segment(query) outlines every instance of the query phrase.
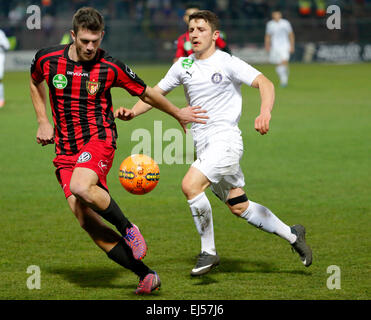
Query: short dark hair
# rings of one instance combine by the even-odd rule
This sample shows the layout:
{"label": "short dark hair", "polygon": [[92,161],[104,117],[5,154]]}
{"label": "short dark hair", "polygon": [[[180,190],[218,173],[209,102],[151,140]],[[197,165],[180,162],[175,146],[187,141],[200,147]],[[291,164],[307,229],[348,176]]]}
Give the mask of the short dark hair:
{"label": "short dark hair", "polygon": [[194,2],[190,2],[186,4],[185,9],[187,10],[192,8],[196,8],[196,9],[200,10],[201,8],[200,4]]}
{"label": "short dark hair", "polygon": [[211,27],[212,31],[219,30],[219,19],[216,14],[208,10],[202,10],[194,13],[189,16],[189,23],[192,19],[199,20],[197,19],[202,19],[206,21]]}
{"label": "short dark hair", "polygon": [[90,7],[82,7],[74,14],[72,22],[73,26],[73,30],[76,35],[80,28],[81,29],[86,29],[92,31],[103,31],[104,29],[104,21],[103,17],[100,13],[99,11],[94,8]]}

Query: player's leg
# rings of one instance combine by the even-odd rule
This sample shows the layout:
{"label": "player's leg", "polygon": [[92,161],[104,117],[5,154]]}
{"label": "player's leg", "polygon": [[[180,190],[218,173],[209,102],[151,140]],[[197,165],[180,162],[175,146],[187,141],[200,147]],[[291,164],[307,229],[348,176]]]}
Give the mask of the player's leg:
{"label": "player's leg", "polygon": [[136,293],[148,293],[160,287],[161,283],[157,274],[142,262],[134,259],[132,252],[120,235],[110,228],[104,223],[99,215],[83,203],[73,195],[72,195],[66,199],[72,211],[75,215],[79,222],[81,227],[86,231],[98,247],[102,249],[112,261],[134,272],[140,279]]}
{"label": "player's leg", "polygon": [[127,244],[132,248],[135,259],[142,259],[146,255],[147,247],[144,239],[137,226],[131,224],[129,220],[125,216],[117,204],[107,191],[98,185],[99,178],[96,172],[91,169],[82,167],[75,167],[72,174],[69,187],[73,195],[83,203],[92,209],[109,222],[114,225],[124,238]]}
{"label": "player's leg", "polygon": [[288,84],[289,70],[288,66],[288,62],[287,60],[283,60],[277,68],[280,71],[278,71],[280,79],[280,83],[282,87],[286,87]]}
{"label": "player's leg", "polygon": [[247,196],[242,188],[236,188],[230,190],[227,202],[226,203],[232,213],[246,220],[251,224],[267,232],[275,234],[288,241],[299,254],[303,262],[306,266],[310,266],[312,259],[312,252],[305,242],[305,229],[301,226],[298,225],[291,227],[282,222],[273,212],[261,204],[248,200]]}
{"label": "player's leg", "polygon": [[296,235],[292,233],[290,227],[285,224],[279,219],[267,208],[257,203],[248,200],[247,196],[242,188],[230,189],[228,200],[226,203],[232,213],[238,216],[247,220],[251,224],[265,231],[270,233],[274,233],[290,242],[290,243],[294,243],[296,239]]}
{"label": "player's leg", "polygon": [[209,201],[204,191],[210,184],[210,182],[204,174],[196,168],[192,166],[188,171],[182,181],[182,190],[187,199],[194,222],[201,239],[201,252],[199,255],[196,265],[191,271],[191,275],[195,276],[204,274],[210,271],[212,267],[219,264],[219,258],[216,252],[215,245],[213,225],[212,209]]}
{"label": "player's leg", "polygon": [[68,204],[71,210],[79,222],[80,226],[86,231],[99,248],[101,248],[104,252],[108,252],[123,238],[120,235],[110,228],[104,223],[99,215],[91,209],[85,205],[73,195],[72,195],[67,198]]}
{"label": "player's leg", "polygon": [[290,49],[282,47],[284,48],[273,48],[271,51],[270,61],[275,64],[276,64],[276,68],[275,69],[277,74],[279,78],[281,87],[286,87],[288,83],[288,77],[289,73],[288,64],[289,58],[290,52],[289,54],[289,50]]}
{"label": "player's leg", "polygon": [[187,199],[194,222],[201,239],[201,252],[206,252],[210,254],[216,254],[215,248],[213,227],[212,210],[210,203],[204,191],[210,184],[207,178],[196,168],[192,166],[185,175],[182,182],[182,190]]}
{"label": "player's leg", "polygon": [[123,235],[126,235],[126,228],[131,227],[131,224],[111,197],[108,192],[98,185],[98,175],[92,170],[88,168],[78,167],[73,170],[73,172],[69,187],[73,195],[86,205],[91,208],[112,224],[116,226],[117,230]]}

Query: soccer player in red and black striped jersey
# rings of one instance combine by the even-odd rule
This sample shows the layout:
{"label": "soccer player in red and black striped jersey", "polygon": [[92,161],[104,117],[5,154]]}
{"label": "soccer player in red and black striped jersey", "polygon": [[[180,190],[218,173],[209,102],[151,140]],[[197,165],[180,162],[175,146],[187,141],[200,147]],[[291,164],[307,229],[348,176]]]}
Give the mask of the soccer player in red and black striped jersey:
{"label": "soccer player in red and black striped jersey", "polygon": [[[147,246],[138,228],[127,219],[109,193],[106,181],[106,177],[112,165],[116,146],[117,135],[115,117],[122,119],[128,115],[125,108],[121,108],[114,114],[110,89],[114,87],[121,87],[134,96],[138,96],[144,101],[176,118],[184,129],[187,123],[192,122],[205,123],[206,117],[199,107],[178,108],[146,84],[126,65],[108,55],[100,46],[104,33],[104,22],[100,13],[93,8],[85,7],[78,10],[73,17],[72,43],[39,50],[32,62],[30,88],[31,96],[39,126],[36,135],[37,144],[45,145],[55,143],[56,156],[53,162],[56,168],[56,176],[61,185],[70,208],[77,218],[81,226],[93,240],[112,260],[137,274],[140,279],[136,294],[149,293],[160,286],[160,277],[140,260],[146,255]],[[46,91],[44,85],[44,79],[48,86],[54,126],[48,120],[46,109]],[[109,227],[102,221],[101,217],[113,224],[121,235]]]}
{"label": "soccer player in red and black striped jersey", "polygon": [[[193,53],[192,44],[190,40],[188,29],[185,33],[178,37],[176,43],[177,47],[174,59],[173,60],[174,64],[180,57],[187,57]],[[186,7],[185,12],[183,18],[184,22],[188,25],[189,21],[189,16],[195,12],[200,11],[200,5],[196,3],[188,3]],[[221,31],[216,41],[216,47],[226,52],[230,53],[230,50],[223,36]]]}

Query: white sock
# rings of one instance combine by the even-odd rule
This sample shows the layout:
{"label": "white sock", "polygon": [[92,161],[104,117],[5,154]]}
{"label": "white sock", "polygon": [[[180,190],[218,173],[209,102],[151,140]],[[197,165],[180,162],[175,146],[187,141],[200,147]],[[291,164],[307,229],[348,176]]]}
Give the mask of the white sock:
{"label": "white sock", "polygon": [[2,82],[0,82],[0,101],[3,101],[4,99],[4,87]]}
{"label": "white sock", "polygon": [[201,250],[214,255],[216,254],[213,225],[212,209],[209,200],[204,192],[192,199],[188,201],[190,208],[197,230],[200,235],[201,239]]}
{"label": "white sock", "polygon": [[241,216],[251,224],[267,232],[276,234],[282,238],[288,241],[292,244],[296,241],[296,235],[291,232],[291,228],[285,224],[277,217],[267,208],[259,204],[249,200],[249,205],[247,209]]}
{"label": "white sock", "polygon": [[281,85],[287,85],[288,81],[288,67],[285,65],[279,65],[276,67],[276,71],[279,77]]}

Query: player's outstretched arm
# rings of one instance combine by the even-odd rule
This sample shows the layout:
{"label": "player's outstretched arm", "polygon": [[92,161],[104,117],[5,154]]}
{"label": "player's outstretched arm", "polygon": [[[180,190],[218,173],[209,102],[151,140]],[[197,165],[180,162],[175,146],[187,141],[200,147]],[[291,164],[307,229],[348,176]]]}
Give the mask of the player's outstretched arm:
{"label": "player's outstretched arm", "polygon": [[[201,123],[205,124],[208,117],[203,114],[207,111],[202,110],[199,106],[192,107],[190,106],[180,109],[171,103],[165,96],[168,92],[163,91],[160,87],[156,86],[153,88],[147,86],[145,91],[140,98],[141,100],[138,101],[130,111],[130,116],[127,108],[121,112],[128,112],[122,116],[129,117],[133,118],[139,115],[148,111],[153,107],[167,113],[177,119],[185,132],[186,132],[186,125],[191,122]],[[118,117],[121,119],[119,115],[120,111],[116,110]]]}
{"label": "player's outstretched arm", "polygon": [[[134,105],[132,109],[128,109],[123,107],[121,107],[114,112],[115,117],[125,121],[127,121],[132,119],[135,117],[147,112],[152,109],[151,105],[141,100],[137,100],[139,101]],[[162,90],[157,86],[156,86],[152,89],[158,91],[161,95],[166,95],[167,93]]]}
{"label": "player's outstretched arm", "polygon": [[[147,112],[152,109],[151,105],[139,99],[137,103],[134,105],[132,109],[129,109],[122,107],[116,110],[114,114],[115,118],[118,118],[125,121],[131,120],[135,117]],[[157,86],[156,86],[152,89],[157,91],[161,94],[165,96],[167,93],[162,90]]]}
{"label": "player's outstretched arm", "polygon": [[54,129],[49,121],[46,110],[46,93],[45,88],[43,82],[37,83],[31,77],[30,84],[30,89],[31,97],[36,115],[37,121],[39,125],[37,130],[36,139],[37,143],[43,146],[54,143]]}
{"label": "player's outstretched arm", "polygon": [[266,134],[269,130],[269,124],[271,117],[271,112],[273,108],[275,97],[275,92],[273,83],[267,78],[264,75],[260,74],[253,82],[251,86],[259,89],[261,98],[261,105],[260,112],[259,116],[255,120],[255,130],[262,134],[262,135]]}

